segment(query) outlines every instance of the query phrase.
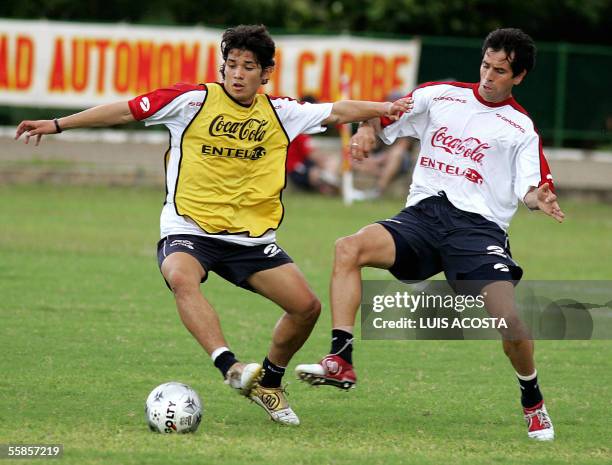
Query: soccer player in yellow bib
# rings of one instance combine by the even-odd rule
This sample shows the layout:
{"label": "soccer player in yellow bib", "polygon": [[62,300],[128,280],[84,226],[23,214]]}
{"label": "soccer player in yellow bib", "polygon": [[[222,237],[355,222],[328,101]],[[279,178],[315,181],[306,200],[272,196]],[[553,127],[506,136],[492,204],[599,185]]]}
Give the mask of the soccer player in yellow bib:
{"label": "soccer player in yellow bib", "polygon": [[[308,338],[319,315],[321,305],[298,268],[275,240],[275,232],[283,217],[281,193],[285,185],[285,163],[288,145],[298,134],[322,132],[327,126],[385,116],[395,119],[412,108],[411,98],[392,102],[339,101],[332,104],[301,104],[292,99],[258,94],[258,88],[267,82],[274,68],[275,45],[264,25],[243,25],[224,31],[221,46],[223,62],[221,69],[222,82],[193,85],[181,84],[153,91],[130,100],[95,107],[73,115],[53,120],[22,121],[17,128],[16,139],[24,134],[26,144],[33,136],[37,146],[42,136],[76,128],[116,125],[138,120],[147,124],[164,124],[170,132],[170,146],[165,156],[167,197],[160,218],[161,239],[158,244],[158,260],[162,275],[174,295],[182,322],[208,354],[229,385],[265,409],[273,420],[282,424],[299,425],[299,418],[288,404],[281,382],[287,363]],[[217,314],[199,289],[212,270],[236,285],[258,293],[279,305],[284,311],[273,331],[271,347],[262,363],[240,363],[224,338]]]}

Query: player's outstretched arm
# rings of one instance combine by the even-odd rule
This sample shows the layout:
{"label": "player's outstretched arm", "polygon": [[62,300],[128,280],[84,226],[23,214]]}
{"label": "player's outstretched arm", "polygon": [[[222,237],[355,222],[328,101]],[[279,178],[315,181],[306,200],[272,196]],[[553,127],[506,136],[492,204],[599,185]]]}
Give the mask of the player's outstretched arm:
{"label": "player's outstretched arm", "polygon": [[128,123],[135,120],[126,101],[97,106],[78,113],[54,120],[21,121],[16,130],[15,141],[24,135],[26,145],[31,137],[35,137],[35,145],[38,145],[43,135],[54,134],[69,129],[91,127],[102,127]]}
{"label": "player's outstretched arm", "polygon": [[322,123],[323,125],[338,124],[343,124],[353,122],[364,121],[383,116],[389,117],[393,121],[397,120],[405,112],[409,112],[413,106],[413,100],[409,97],[405,97],[392,102],[378,102],[351,100],[345,100],[334,102],[331,113]]}
{"label": "player's outstretched arm", "polygon": [[533,188],[524,196],[524,202],[528,208],[534,210],[539,209],[559,222],[563,222],[565,215],[561,209],[557,201],[557,197],[551,189],[549,183],[545,183],[538,188]]}

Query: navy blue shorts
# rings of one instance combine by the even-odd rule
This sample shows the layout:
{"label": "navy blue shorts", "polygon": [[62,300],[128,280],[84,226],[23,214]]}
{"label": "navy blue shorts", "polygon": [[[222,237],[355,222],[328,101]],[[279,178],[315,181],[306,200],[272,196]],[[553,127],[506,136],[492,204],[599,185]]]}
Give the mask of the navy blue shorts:
{"label": "navy blue shorts", "polygon": [[158,263],[160,269],[165,258],[169,255],[176,252],[184,252],[196,258],[207,273],[201,282],[205,282],[210,272],[214,272],[231,283],[249,290],[254,291],[247,281],[250,276],[257,272],[277,267],[294,261],[277,244],[273,243],[254,246],[244,246],[213,238],[194,235],[171,235],[159,240],[157,249]]}
{"label": "navy blue shorts", "polygon": [[507,234],[496,224],[475,213],[467,212],[454,207],[444,195],[426,198],[416,205],[404,209],[395,217],[378,222],[388,230],[392,236],[396,247],[396,261],[389,270],[397,279],[404,281],[423,281],[442,271],[451,284],[464,280],[477,280],[483,283],[495,281],[511,281],[516,284],[524,274],[520,267],[512,258]]}

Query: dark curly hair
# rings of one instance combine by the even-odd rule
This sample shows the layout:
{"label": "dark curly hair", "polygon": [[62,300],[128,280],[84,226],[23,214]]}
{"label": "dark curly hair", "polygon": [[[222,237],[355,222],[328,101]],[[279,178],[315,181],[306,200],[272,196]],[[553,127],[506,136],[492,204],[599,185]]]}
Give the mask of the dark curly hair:
{"label": "dark curly hair", "polygon": [[504,28],[502,29],[497,29],[488,34],[483,43],[482,48],[482,57],[484,57],[486,50],[490,48],[495,51],[499,51],[503,50],[507,55],[512,71],[514,77],[525,70],[528,74],[535,67],[536,51],[536,47],[532,38],[520,29],[512,28]]}
{"label": "dark curly hair", "polygon": [[[275,44],[268,31],[264,25],[241,25],[227,29],[222,36],[221,45],[221,51],[224,62],[220,68],[221,75],[225,80],[225,61],[227,60],[229,53],[232,49],[247,50],[253,53],[262,70],[275,65],[274,57],[275,53]],[[267,81],[262,83],[267,84]]]}

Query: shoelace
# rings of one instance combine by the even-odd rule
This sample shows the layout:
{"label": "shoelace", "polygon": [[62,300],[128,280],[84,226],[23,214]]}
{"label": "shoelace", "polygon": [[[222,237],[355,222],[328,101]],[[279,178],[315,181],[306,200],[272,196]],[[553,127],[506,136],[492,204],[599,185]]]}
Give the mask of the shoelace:
{"label": "shoelace", "polygon": [[230,386],[231,387],[235,387],[232,385],[232,381],[239,381],[240,379],[238,375],[237,377],[237,374],[233,372],[228,372],[225,379],[224,380],[224,384],[226,384]]}
{"label": "shoelace", "polygon": [[544,411],[543,409],[537,409],[536,411],[526,414],[527,419],[528,423],[530,419],[537,416],[539,424],[543,426],[545,428],[550,428],[551,426],[551,422],[548,416]]}
{"label": "shoelace", "polygon": [[254,389],[260,389],[262,390],[271,389],[280,393],[285,394],[286,397],[289,397],[289,395],[286,389],[289,384],[290,383],[286,383],[284,386],[280,386],[277,388],[267,388],[260,385],[259,385]]}

